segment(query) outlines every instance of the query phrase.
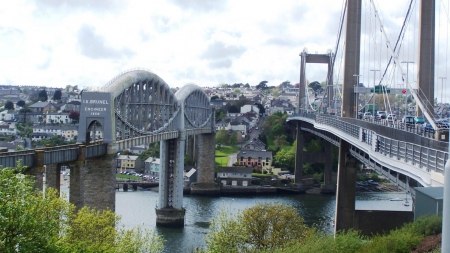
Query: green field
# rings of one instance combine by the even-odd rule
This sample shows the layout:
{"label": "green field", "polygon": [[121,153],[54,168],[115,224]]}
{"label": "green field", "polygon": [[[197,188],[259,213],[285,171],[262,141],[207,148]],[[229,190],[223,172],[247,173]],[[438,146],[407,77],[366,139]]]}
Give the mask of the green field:
{"label": "green field", "polygon": [[219,149],[216,149],[215,156],[215,162],[216,166],[222,167],[226,167],[228,163],[228,156],[239,151],[241,147],[237,146],[223,146]]}
{"label": "green field", "polygon": [[141,179],[143,178],[139,177],[132,175],[120,174],[116,174],[116,178],[126,179],[135,180],[143,180]]}

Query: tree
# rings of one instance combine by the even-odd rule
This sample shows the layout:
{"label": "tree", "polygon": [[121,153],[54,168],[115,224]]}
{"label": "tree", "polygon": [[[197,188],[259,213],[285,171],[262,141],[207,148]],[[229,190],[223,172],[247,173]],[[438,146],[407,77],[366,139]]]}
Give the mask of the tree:
{"label": "tree", "polygon": [[79,121],[80,113],[79,111],[71,110],[68,115],[68,117],[74,121]]}
{"label": "tree", "polygon": [[219,96],[215,95],[211,97],[211,101],[214,100],[219,99]]}
{"label": "tree", "polygon": [[220,130],[216,133],[216,143],[227,144],[228,142],[228,134],[226,130],[222,129]]}
{"label": "tree", "polygon": [[0,170],[0,180],[2,187],[0,193],[0,252],[80,252],[162,252],[163,240],[153,232],[139,228],[131,230],[118,228],[120,217],[110,210],[99,212],[85,207],[77,212],[72,204],[60,197],[58,191],[48,187],[44,193],[35,189],[35,181],[29,176],[22,174],[25,169],[19,162],[17,169],[7,168]]}
{"label": "tree", "polygon": [[256,106],[258,107],[259,111],[260,114],[264,114],[265,113],[265,109],[263,105],[259,103],[255,103]]}
{"label": "tree", "polygon": [[308,86],[314,90],[315,91],[316,91],[322,88],[322,87],[318,81],[313,81],[315,82],[311,82]]}
{"label": "tree", "polygon": [[48,100],[48,96],[46,90],[44,89],[45,90],[41,90],[38,95],[38,100],[44,102]]}
{"label": "tree", "polygon": [[281,147],[286,145],[287,143],[286,139],[286,135],[279,135],[274,138],[274,143],[277,149],[281,148]]}
{"label": "tree", "polygon": [[61,90],[57,90],[54,92],[53,99],[54,100],[61,100],[62,95],[62,91]]}
{"label": "tree", "polygon": [[260,89],[264,90],[267,89],[267,85],[268,81],[261,81],[256,87],[256,89]]}
{"label": "tree", "polygon": [[250,88],[250,86],[247,82],[244,86],[244,88]]}
{"label": "tree", "polygon": [[228,140],[228,144],[230,145],[234,145],[237,144],[238,140],[237,137],[237,132],[235,131],[233,131],[230,136]]}
{"label": "tree", "polygon": [[20,100],[15,104],[20,107],[24,107],[25,105],[25,101],[24,100]]}
{"label": "tree", "polygon": [[280,89],[284,88],[288,88],[292,87],[292,83],[291,85],[290,81],[286,81],[282,82],[279,86],[279,88],[282,88]]}
{"label": "tree", "polygon": [[207,252],[223,252],[225,248],[227,252],[270,252],[275,249],[281,249],[293,242],[303,242],[315,233],[315,230],[310,228],[304,224],[304,219],[300,217],[297,210],[293,207],[289,205],[275,202],[277,203],[259,203],[255,206],[244,210],[235,218],[235,216],[225,211],[220,212],[218,216],[211,221],[210,230],[205,239],[208,248]]}
{"label": "tree", "polygon": [[5,109],[10,110],[14,110],[14,104],[13,102],[8,100],[5,104],[4,107]]}

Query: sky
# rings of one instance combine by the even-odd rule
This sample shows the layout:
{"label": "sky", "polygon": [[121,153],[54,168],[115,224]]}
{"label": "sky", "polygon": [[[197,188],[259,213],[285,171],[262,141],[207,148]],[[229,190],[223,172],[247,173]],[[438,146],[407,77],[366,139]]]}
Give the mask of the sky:
{"label": "sky", "polygon": [[[300,54],[306,47],[309,53],[325,53],[335,47],[343,0],[257,0],[153,0],[149,1],[95,0],[7,0],[0,3],[0,84],[19,85],[39,85],[53,87],[65,87],[72,84],[81,87],[100,87],[123,71],[134,68],[145,68],[158,75],[171,87],[180,87],[190,82],[206,88],[222,84],[247,83],[254,85],[267,80],[269,86],[277,86],[284,81],[289,81],[293,84],[298,83]],[[406,1],[384,1],[378,1],[395,37],[404,17]],[[307,80],[320,82],[326,80],[326,65],[315,64],[307,67]]]}

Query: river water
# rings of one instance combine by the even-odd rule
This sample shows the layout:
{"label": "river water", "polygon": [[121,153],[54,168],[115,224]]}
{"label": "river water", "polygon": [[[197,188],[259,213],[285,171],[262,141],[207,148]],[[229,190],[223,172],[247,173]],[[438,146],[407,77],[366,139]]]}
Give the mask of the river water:
{"label": "river water", "polygon": [[[184,197],[183,204],[186,209],[185,222],[185,227],[181,229],[157,228],[155,209],[158,196],[158,192],[148,191],[134,191],[125,192],[121,191],[116,193],[116,213],[122,216],[121,223],[127,228],[132,228],[138,226],[150,229],[156,229],[157,233],[163,236],[166,241],[164,252],[190,252],[197,247],[201,247],[205,245],[204,238],[208,231],[209,222],[223,207],[232,213],[236,213],[246,208],[253,206],[259,202],[272,202],[277,201],[291,205],[298,209],[308,225],[316,224],[323,230],[330,233],[333,232],[333,223],[335,212],[336,197],[329,195],[308,194],[294,195],[276,195],[256,196],[234,197],[208,197],[192,196],[188,195]],[[356,204],[356,209],[363,210],[398,210],[411,211],[413,206],[406,207],[402,205],[403,201],[389,201],[393,198],[406,198],[405,193],[357,193]],[[68,188],[62,186],[60,190],[68,195]],[[408,195],[409,201],[412,200]]]}

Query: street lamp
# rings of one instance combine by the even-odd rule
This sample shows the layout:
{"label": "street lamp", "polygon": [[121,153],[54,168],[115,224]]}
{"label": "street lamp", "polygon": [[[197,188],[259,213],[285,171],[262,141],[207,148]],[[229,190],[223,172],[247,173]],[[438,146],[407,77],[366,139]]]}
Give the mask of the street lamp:
{"label": "street lamp", "polygon": [[403,116],[406,116],[407,112],[407,92],[409,83],[408,79],[409,81],[409,64],[411,63],[415,63],[412,61],[403,61],[400,63],[406,63],[407,65],[407,72],[406,77],[405,92],[406,90],[405,97],[405,115]]}
{"label": "street lamp", "polygon": [[376,94],[375,89],[376,91],[375,84],[376,83],[375,80],[376,72],[381,70],[379,70],[373,69],[369,71],[373,71],[374,75],[374,94],[373,99],[373,103],[372,112],[374,117],[375,115],[375,97],[376,99],[375,94]]}
{"label": "street lamp", "polygon": [[359,77],[363,75],[354,74],[353,76],[357,78],[357,79],[354,91],[355,95],[355,110],[356,110],[355,114],[355,118],[358,119],[358,101],[359,93],[356,93],[356,87],[359,87]]}

